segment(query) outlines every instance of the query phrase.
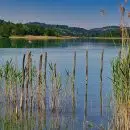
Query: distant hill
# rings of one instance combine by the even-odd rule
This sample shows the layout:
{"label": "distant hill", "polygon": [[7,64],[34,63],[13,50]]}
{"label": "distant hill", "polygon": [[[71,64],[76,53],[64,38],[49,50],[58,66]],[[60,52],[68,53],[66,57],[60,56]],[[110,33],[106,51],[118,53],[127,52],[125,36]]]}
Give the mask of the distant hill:
{"label": "distant hill", "polygon": [[[20,35],[24,36],[25,35],[39,35],[56,36],[70,36],[87,37],[112,37],[110,36],[116,37],[120,37],[121,35],[120,27],[118,26],[109,26],[100,28],[96,28],[88,30],[83,28],[75,27],[71,27],[64,25],[54,25],[42,23],[36,22],[31,22],[23,24],[21,23],[16,23],[16,24],[11,22],[3,21],[5,20],[0,20],[0,36],[4,37],[8,37],[12,35]],[[128,27],[128,31],[130,30]]]}
{"label": "distant hill", "polygon": [[56,30],[59,34],[59,35],[68,36],[86,36],[88,34],[88,30],[84,29],[85,28],[74,27],[70,27],[66,25],[54,25],[42,23],[34,22],[30,22],[26,24],[28,25],[32,25],[39,26],[46,29],[52,29]]}
{"label": "distant hill", "polygon": [[95,28],[87,31],[89,32],[88,35],[90,37],[121,37],[121,30],[119,26],[107,26],[105,27],[99,28]]}

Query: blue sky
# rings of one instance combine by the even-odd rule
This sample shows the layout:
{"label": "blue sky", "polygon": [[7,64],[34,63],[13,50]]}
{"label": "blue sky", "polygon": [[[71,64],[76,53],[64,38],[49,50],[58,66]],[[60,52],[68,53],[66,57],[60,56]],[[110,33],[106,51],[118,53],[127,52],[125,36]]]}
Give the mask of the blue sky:
{"label": "blue sky", "polygon": [[[119,0],[0,0],[0,18],[2,19],[9,20],[15,22],[21,22],[26,23],[24,22],[34,21],[47,23],[52,24],[62,24],[71,26],[82,27],[88,29],[92,28],[105,26],[110,25],[119,25],[119,21],[120,17],[119,12]],[[106,16],[102,17],[100,14],[100,9],[105,9],[106,11]]]}

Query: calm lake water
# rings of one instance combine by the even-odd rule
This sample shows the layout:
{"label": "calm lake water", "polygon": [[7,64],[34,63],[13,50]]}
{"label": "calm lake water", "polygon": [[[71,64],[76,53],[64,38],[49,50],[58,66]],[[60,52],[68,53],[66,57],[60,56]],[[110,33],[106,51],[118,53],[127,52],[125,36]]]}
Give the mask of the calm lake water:
{"label": "calm lake water", "polygon": [[[18,61],[18,65],[21,69],[22,65],[22,62],[23,54],[27,52],[27,51],[31,51],[33,56],[33,63],[38,64],[40,54],[45,53],[43,52],[48,52],[48,63],[56,63],[57,65],[57,71],[62,75],[62,79],[63,85],[66,73],[65,69],[72,73],[72,69],[74,52],[75,50],[77,52],[76,71],[76,78],[75,85],[76,91],[75,89],[76,95],[76,112],[75,116],[76,120],[75,126],[73,126],[73,130],[78,130],[83,129],[84,112],[84,108],[85,102],[84,104],[85,92],[86,85],[85,78],[85,72],[86,74],[85,67],[85,57],[86,49],[88,49],[88,55],[89,57],[88,62],[89,66],[88,77],[88,104],[87,108],[88,108],[86,125],[88,120],[98,125],[103,124],[106,126],[107,122],[108,124],[109,110],[109,103],[111,91],[112,84],[110,79],[111,77],[111,62],[114,57],[118,55],[119,47],[120,49],[120,44],[117,43],[116,45],[111,41],[100,41],[90,40],[92,41],[84,40],[52,41],[35,41],[31,43],[27,43],[29,42],[25,40],[14,40],[2,39],[4,40],[0,40],[0,64],[2,64],[7,60],[12,59],[16,61]],[[101,118],[100,109],[100,89],[99,91],[100,85],[100,65],[101,53],[104,48],[104,59],[103,80],[103,115]],[[68,115],[63,115],[66,116]],[[95,129],[97,128],[92,128]]]}

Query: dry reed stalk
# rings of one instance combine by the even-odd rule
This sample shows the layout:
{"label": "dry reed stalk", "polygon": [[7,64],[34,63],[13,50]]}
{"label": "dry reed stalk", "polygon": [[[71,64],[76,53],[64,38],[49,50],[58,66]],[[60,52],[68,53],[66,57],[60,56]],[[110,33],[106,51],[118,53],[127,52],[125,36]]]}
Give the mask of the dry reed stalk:
{"label": "dry reed stalk", "polygon": [[120,23],[121,21],[120,25],[121,24],[120,26],[122,34],[122,46],[124,42],[124,18],[125,10],[124,5],[123,7],[120,3],[120,7],[121,17]]}
{"label": "dry reed stalk", "polygon": [[103,67],[104,55],[104,51],[103,49],[101,56],[101,62],[100,75],[100,113],[102,117],[103,112],[102,114],[103,110],[102,111],[103,108],[103,101],[102,97],[103,99],[102,94],[102,88],[103,74]]}
{"label": "dry reed stalk", "polygon": [[12,86],[13,84],[11,79],[10,84],[10,92],[9,90],[10,96],[10,102],[11,104],[13,97],[13,93]]}
{"label": "dry reed stalk", "polygon": [[[17,118],[18,116],[18,94],[17,81],[17,77],[15,77],[15,82],[14,80],[15,84],[15,100],[16,112]],[[15,65],[15,74],[17,72],[18,64],[17,66],[18,61],[17,60],[17,56],[16,58],[15,62],[16,60]]]}
{"label": "dry reed stalk", "polygon": [[23,111],[24,109],[24,89],[25,75],[25,59],[26,55],[24,53],[23,59],[22,72],[22,89],[20,103],[20,107]]}
{"label": "dry reed stalk", "polygon": [[125,0],[125,4],[129,3],[128,2],[128,0]]}
{"label": "dry reed stalk", "polygon": [[39,111],[42,105],[41,102],[41,96],[42,92],[41,94],[42,86],[42,66],[43,60],[42,62],[43,58],[43,55],[41,53],[40,57],[39,66],[39,70],[38,83],[38,107]]}
{"label": "dry reed stalk", "polygon": [[114,114],[113,119],[111,122],[110,128],[108,129],[113,130],[129,130],[130,128],[130,120],[128,116],[127,107],[126,105],[120,104],[118,105],[116,105],[116,110]]}
{"label": "dry reed stalk", "polygon": [[43,117],[44,119],[42,111],[38,111],[38,130],[42,130],[43,128]]}
{"label": "dry reed stalk", "polygon": [[54,117],[54,121],[55,119],[54,124],[53,130],[54,129],[60,130],[60,118],[58,110],[56,113],[56,117]]}
{"label": "dry reed stalk", "polygon": [[56,68],[56,64],[54,64],[53,72],[54,76],[54,78],[52,82],[52,112],[56,112],[57,102],[57,77]]}

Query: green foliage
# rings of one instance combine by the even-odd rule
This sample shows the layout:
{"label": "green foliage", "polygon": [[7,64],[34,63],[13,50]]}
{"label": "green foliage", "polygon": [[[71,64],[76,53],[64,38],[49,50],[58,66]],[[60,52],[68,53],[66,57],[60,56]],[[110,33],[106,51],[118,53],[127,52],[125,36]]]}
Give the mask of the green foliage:
{"label": "green foliage", "polygon": [[[22,35],[20,36],[29,35],[39,35],[56,36],[71,36],[88,37],[112,37],[110,36],[116,37],[120,37],[121,35],[120,27],[116,26],[111,26],[100,28],[93,29],[87,30],[82,28],[74,27],[70,27],[63,25],[52,25],[41,23],[37,23],[35,22],[23,24],[21,23],[14,24],[14,23],[3,21],[5,20],[0,20],[0,36],[3,37],[8,37],[12,35]],[[129,32],[129,29],[128,30]]]}
{"label": "green foliage", "polygon": [[20,23],[15,24],[10,22],[7,22],[3,20],[0,20],[0,36],[3,37],[8,37],[12,35],[22,35],[20,36],[29,35],[39,35],[56,36],[81,36],[86,34],[87,32],[87,30],[80,28],[72,28],[67,26],[61,25],[51,25],[39,23],[28,23],[24,24]]}
{"label": "green foliage", "polygon": [[113,84],[114,96],[115,96],[117,101],[121,103],[127,103],[130,99],[130,52],[128,52],[128,54],[122,58],[119,58],[119,57],[115,59],[114,60],[112,63],[112,70],[113,80]]}

